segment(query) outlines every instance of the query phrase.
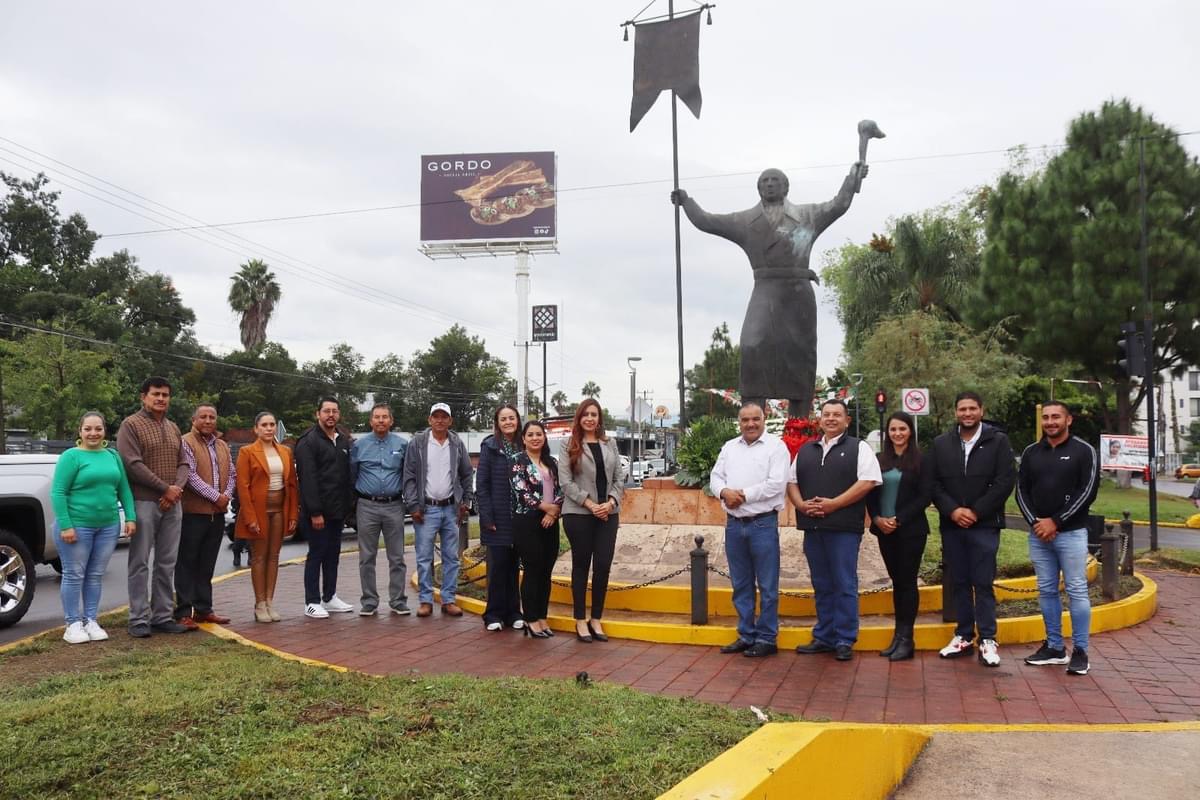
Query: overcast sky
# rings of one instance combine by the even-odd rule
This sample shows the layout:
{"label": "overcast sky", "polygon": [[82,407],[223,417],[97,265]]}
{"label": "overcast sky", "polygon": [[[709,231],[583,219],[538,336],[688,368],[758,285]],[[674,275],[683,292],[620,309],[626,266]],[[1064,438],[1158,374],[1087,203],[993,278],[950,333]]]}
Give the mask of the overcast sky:
{"label": "overcast sky", "polygon": [[[267,333],[301,361],[323,357],[332,343],[347,340],[370,361],[392,351],[406,358],[456,322],[485,339],[492,354],[515,360],[516,306],[512,258],[430,261],[417,251],[421,154],[551,150],[557,152],[559,254],[534,258],[532,303],[559,303],[561,341],[549,347],[549,382],[575,400],[588,379],[602,386],[601,400],[616,413],[628,407],[627,356],[641,355],[637,384],[676,413],[677,403],[669,97],[662,97],[633,134],[628,132],[634,42],[622,42],[619,24],[644,5],[540,0],[411,4],[390,2],[10,3],[0,6],[0,170],[25,177],[40,169],[50,174],[65,212],[80,210],[101,235],[98,254],[129,248],[146,270],[168,273],[198,317],[197,338],[220,354],[239,348],[237,322],[226,302],[229,278],[248,257],[269,262],[284,292]],[[857,154],[856,122],[873,117],[889,137],[870,145],[871,172],[852,208],[816,242],[814,269],[825,252],[883,230],[890,218],[957,200],[966,189],[993,181],[1006,165],[1006,148],[1060,144],[1070,119],[1110,98],[1129,97],[1178,131],[1200,129],[1197,89],[1200,6],[1194,2],[814,3],[725,0],[700,32],[702,115],[698,121],[679,105],[681,183],[708,211],[735,211],[756,203],[755,176],[770,165],[788,171],[795,203],[830,199]],[[685,363],[698,362],[715,326],[728,321],[736,342],[752,283],[748,263],[735,245],[695,231],[685,220],[683,230]],[[398,208],[199,232],[115,236],[164,227],[382,207]],[[831,372],[841,357],[841,335],[827,295],[819,290],[819,373]],[[540,353],[531,357],[532,387],[541,384]],[[1195,154],[1200,136],[1182,142]],[[661,0],[646,15],[666,12]]]}

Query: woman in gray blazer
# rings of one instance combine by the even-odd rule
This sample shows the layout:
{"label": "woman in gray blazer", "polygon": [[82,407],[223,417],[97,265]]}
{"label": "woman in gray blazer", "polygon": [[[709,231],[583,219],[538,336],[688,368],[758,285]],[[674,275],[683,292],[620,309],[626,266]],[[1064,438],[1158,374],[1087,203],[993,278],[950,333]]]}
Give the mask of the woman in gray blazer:
{"label": "woman in gray blazer", "polygon": [[[595,399],[589,398],[582,402],[576,412],[570,439],[564,444],[558,462],[559,477],[564,497],[562,520],[572,551],[572,591],[577,638],[581,641],[608,641],[601,622],[619,523],[619,507],[626,477],[615,441],[605,435],[601,407]],[[591,616],[587,614],[586,598],[589,569],[592,573]]]}

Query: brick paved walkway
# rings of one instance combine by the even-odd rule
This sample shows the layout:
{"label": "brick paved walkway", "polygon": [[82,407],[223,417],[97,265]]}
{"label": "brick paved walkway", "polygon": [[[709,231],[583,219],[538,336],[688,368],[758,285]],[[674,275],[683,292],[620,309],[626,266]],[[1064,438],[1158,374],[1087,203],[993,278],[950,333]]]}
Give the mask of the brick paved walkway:
{"label": "brick paved walkway", "polygon": [[[515,632],[487,633],[478,617],[444,618],[437,612],[430,618],[333,614],[329,620],[309,620],[302,615],[302,566],[281,567],[278,595],[284,621],[270,625],[254,623],[248,573],[214,586],[217,609],[234,618],[228,629],[282,651],[375,674],[456,672],[481,676],[571,677],[586,670],[592,679],[627,685],[640,690],[744,707],[750,704],[811,719],[907,723],[1104,723],[1199,720],[1200,709],[1200,578],[1162,572],[1149,573],[1159,586],[1159,611],[1152,620],[1126,630],[1093,635],[1090,650],[1092,672],[1085,677],[1067,677],[1062,667],[1028,667],[1019,660],[1034,648],[1028,644],[1001,648],[1002,665],[988,670],[973,659],[941,661],[935,652],[920,652],[915,660],[892,664],[870,652],[858,652],[851,663],[836,663],[831,656],[799,656],[789,651],[760,661],[719,654],[716,648],[624,641],[584,644],[561,632],[551,640],[528,639]],[[340,597],[356,604],[358,591],[356,556],[342,556],[339,578]]]}

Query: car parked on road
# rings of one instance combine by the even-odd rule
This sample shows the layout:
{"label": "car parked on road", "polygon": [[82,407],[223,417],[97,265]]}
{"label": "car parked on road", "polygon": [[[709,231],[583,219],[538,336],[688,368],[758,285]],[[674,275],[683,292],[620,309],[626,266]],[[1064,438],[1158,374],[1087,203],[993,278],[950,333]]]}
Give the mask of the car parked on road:
{"label": "car parked on road", "polygon": [[1192,463],[1187,464],[1183,464],[1176,468],[1175,477],[1177,480],[1186,479],[1196,479],[1200,478],[1200,464]]}

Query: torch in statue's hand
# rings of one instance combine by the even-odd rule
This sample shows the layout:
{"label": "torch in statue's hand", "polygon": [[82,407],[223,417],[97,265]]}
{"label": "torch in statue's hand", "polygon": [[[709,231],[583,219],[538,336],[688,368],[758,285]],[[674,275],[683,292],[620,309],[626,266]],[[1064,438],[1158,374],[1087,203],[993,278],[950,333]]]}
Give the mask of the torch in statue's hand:
{"label": "torch in statue's hand", "polygon": [[857,173],[855,189],[856,193],[860,191],[862,181],[866,176],[868,171],[866,160],[867,147],[870,139],[877,138],[886,138],[886,134],[882,132],[874,120],[864,119],[859,122],[857,128],[859,136],[859,159],[856,163]]}

